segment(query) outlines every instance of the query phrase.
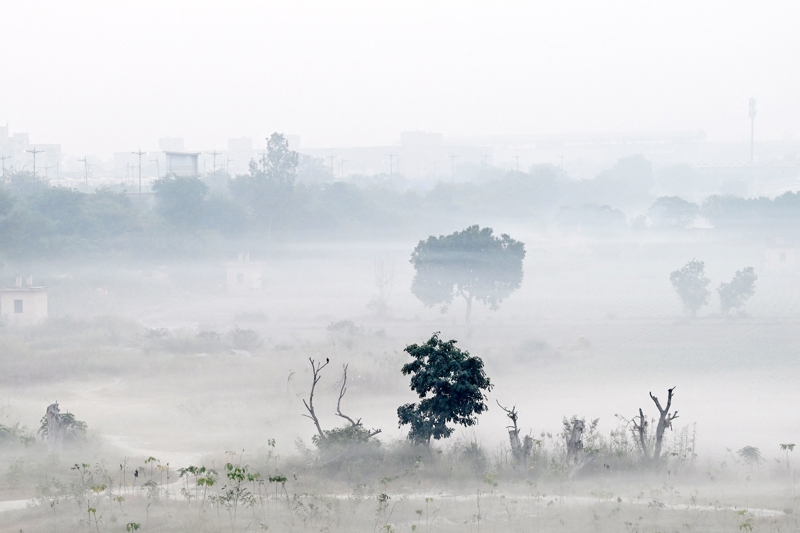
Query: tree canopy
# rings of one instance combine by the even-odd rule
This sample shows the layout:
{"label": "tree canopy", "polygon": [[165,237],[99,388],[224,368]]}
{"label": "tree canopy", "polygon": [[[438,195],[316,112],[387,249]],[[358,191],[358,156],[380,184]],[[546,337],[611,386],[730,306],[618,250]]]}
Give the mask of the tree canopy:
{"label": "tree canopy", "polygon": [[708,285],[711,281],[705,277],[704,262],[693,259],[679,270],[673,271],[670,275],[670,280],[673,286],[683,303],[685,310],[694,316],[701,307],[707,304],[709,295]]}
{"label": "tree canopy", "polygon": [[483,360],[457,348],[455,340],[441,341],[438,333],[434,333],[430,339],[422,345],[410,344],[404,350],[415,360],[402,366],[403,375],[412,375],[410,387],[420,397],[420,402],[406,404],[398,408],[399,426],[410,425],[409,439],[419,444],[429,444],[431,438],[438,439],[449,437],[454,430],[447,423],[471,426],[477,422],[477,416],[488,409],[484,392],[490,391],[493,386],[484,371]]}
{"label": "tree canopy", "polygon": [[747,267],[736,272],[730,283],[721,282],[717,290],[720,300],[721,310],[723,314],[727,314],[730,309],[741,307],[748,299],[754,295],[757,276],[753,267]]}
{"label": "tree canopy", "polygon": [[292,202],[300,154],[289,149],[288,141],[282,134],[274,133],[267,140],[267,150],[259,161],[251,160],[248,174],[235,177],[231,182],[230,187],[232,195],[246,203],[256,219],[271,228],[273,224],[282,222]]}
{"label": "tree canopy", "polygon": [[410,260],[416,271],[411,287],[412,293],[427,306],[441,305],[444,312],[456,296],[462,296],[467,303],[466,318],[469,322],[473,298],[496,310],[502,301],[521,286],[523,275],[524,243],[515,240],[505,234],[495,237],[491,228],[481,228],[476,224],[462,231],[445,236],[431,237],[424,241],[420,241],[414,250]]}

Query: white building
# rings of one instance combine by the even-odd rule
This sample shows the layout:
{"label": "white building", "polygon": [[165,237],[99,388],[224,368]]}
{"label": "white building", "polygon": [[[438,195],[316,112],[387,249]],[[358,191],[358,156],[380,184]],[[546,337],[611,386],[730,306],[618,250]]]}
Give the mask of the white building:
{"label": "white building", "polygon": [[791,271],[795,269],[797,265],[797,256],[796,251],[793,247],[783,246],[774,246],[766,248],[766,253],[764,265],[767,270],[776,272],[787,271]]}
{"label": "white building", "polygon": [[237,294],[245,294],[255,292],[260,290],[262,285],[262,263],[250,262],[249,253],[239,253],[237,262],[227,264],[227,287],[229,292]]}
{"label": "white building", "polygon": [[14,287],[0,289],[0,317],[5,321],[18,324],[30,324],[48,318],[48,292],[46,287],[34,286],[32,276],[28,275],[23,285],[22,275],[16,275]]}

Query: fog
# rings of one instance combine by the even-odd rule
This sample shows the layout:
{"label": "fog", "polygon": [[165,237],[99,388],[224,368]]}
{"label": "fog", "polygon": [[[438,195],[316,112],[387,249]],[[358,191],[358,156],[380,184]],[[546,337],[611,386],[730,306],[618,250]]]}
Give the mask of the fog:
{"label": "fog", "polygon": [[798,356],[800,297],[800,143],[792,133],[799,119],[796,6],[789,3],[505,3],[481,4],[233,3],[9,3],[0,5],[0,159],[0,525],[14,531],[578,531],[784,531],[797,529]]}

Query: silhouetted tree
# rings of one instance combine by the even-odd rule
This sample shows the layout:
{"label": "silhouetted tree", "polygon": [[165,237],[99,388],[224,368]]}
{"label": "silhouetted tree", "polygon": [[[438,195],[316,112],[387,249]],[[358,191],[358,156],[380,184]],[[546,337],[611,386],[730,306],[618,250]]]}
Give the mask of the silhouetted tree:
{"label": "silhouetted tree", "polygon": [[689,227],[700,213],[700,207],[679,197],[673,196],[664,196],[657,199],[649,209],[648,214],[656,227],[679,229]]}
{"label": "silhouetted tree", "polygon": [[154,181],[152,187],[157,201],[156,210],[163,218],[177,227],[185,229],[197,229],[202,222],[205,212],[205,200],[208,188],[198,177],[190,176],[165,176]]}
{"label": "silhouetted tree", "polygon": [[416,272],[411,289],[413,294],[428,306],[442,304],[443,313],[457,295],[463,297],[467,305],[465,318],[469,323],[473,298],[497,310],[500,303],[521,285],[523,277],[524,244],[504,234],[495,238],[492,228],[484,228],[474,225],[460,232],[438,237],[431,236],[425,241],[420,241],[412,253],[411,260]]}
{"label": "silhouetted tree", "polygon": [[231,193],[249,206],[255,218],[268,226],[270,230],[274,224],[282,223],[292,202],[299,157],[298,153],[289,149],[288,141],[282,134],[274,133],[267,140],[267,150],[259,161],[251,160],[249,167],[249,174],[238,176],[230,182]]}
{"label": "silhouetted tree", "polygon": [[674,288],[683,302],[684,308],[693,318],[699,309],[707,303],[710,292],[707,287],[711,280],[705,277],[704,266],[704,262],[694,259],[679,269],[670,274],[670,280]]}
{"label": "silhouetted tree", "polygon": [[474,425],[479,415],[488,409],[484,392],[492,390],[492,385],[484,370],[483,360],[455,347],[456,340],[441,341],[437,332],[423,345],[411,344],[404,349],[415,360],[401,367],[403,375],[412,375],[410,387],[420,398],[419,404],[409,403],[398,408],[399,426],[410,425],[408,438],[416,443],[428,445],[431,438],[438,439],[449,437],[454,430],[447,423],[459,424],[466,427]]}
{"label": "silhouetted tree", "polygon": [[730,283],[721,282],[717,290],[720,300],[721,310],[723,314],[727,314],[731,308],[740,308],[748,299],[754,295],[755,281],[758,279],[753,267],[748,267],[736,272]]}

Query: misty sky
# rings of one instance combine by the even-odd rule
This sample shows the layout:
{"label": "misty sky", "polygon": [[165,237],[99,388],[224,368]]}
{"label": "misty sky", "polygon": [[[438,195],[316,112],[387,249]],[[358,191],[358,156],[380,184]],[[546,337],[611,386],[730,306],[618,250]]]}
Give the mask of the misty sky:
{"label": "misty sky", "polygon": [[225,148],[228,137],[248,136],[259,139],[275,130],[302,135],[304,146],[387,144],[395,142],[402,130],[429,130],[451,135],[703,130],[714,140],[744,140],[749,133],[747,102],[750,95],[758,98],[757,137],[777,140],[800,134],[800,2],[641,2],[361,2],[85,2],[0,0],[0,122],[8,122],[12,132],[29,131],[32,143],[60,143],[67,152],[106,154],[135,148],[156,149],[158,136],[184,136],[187,149]]}

